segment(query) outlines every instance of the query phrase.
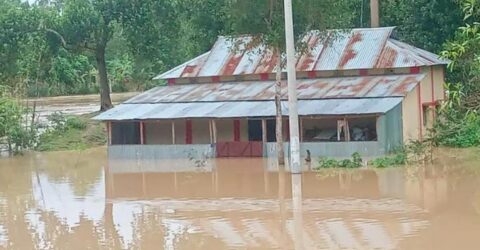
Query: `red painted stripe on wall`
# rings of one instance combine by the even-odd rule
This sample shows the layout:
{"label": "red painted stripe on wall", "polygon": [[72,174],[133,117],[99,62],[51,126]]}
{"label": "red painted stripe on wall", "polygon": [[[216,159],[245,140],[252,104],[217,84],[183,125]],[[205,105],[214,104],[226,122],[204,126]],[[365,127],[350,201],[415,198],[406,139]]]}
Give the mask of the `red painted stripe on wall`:
{"label": "red painted stripe on wall", "polygon": [[185,144],[192,144],[193,140],[192,139],[192,127],[193,129],[192,121],[190,120],[186,120],[185,133]]}
{"label": "red painted stripe on wall", "polygon": [[[435,92],[434,75],[434,70],[432,66],[430,69],[431,77],[430,75],[431,79],[431,89],[432,93],[430,94],[432,94],[431,98],[432,103],[434,103],[436,102],[435,97]],[[432,113],[433,118],[433,122],[435,120],[436,112],[435,106],[433,106],[434,109]]]}
{"label": "red painted stripe on wall", "polygon": [[410,67],[410,73],[413,74],[419,74],[420,72],[420,67]]}
{"label": "red painted stripe on wall", "polygon": [[432,99],[431,98],[432,103],[435,102],[435,94],[434,79],[434,73],[433,68],[430,68],[431,77],[431,81]]}
{"label": "red painted stripe on wall", "polygon": [[240,120],[235,120],[233,121],[234,123],[234,140],[235,142],[239,142],[240,140]]}
{"label": "red painted stripe on wall", "polygon": [[312,79],[317,78],[317,72],[313,71],[309,71],[308,74],[308,78]]}
{"label": "red painted stripe on wall", "polygon": [[366,69],[360,69],[359,71],[359,75],[362,76],[368,76],[368,70]]}
{"label": "red painted stripe on wall", "polygon": [[267,73],[263,73],[261,74],[260,75],[260,80],[265,81],[269,80],[269,74]]}
{"label": "red painted stripe on wall", "polygon": [[213,83],[217,83],[220,82],[220,76],[212,76],[211,79]]}
{"label": "red painted stripe on wall", "polygon": [[420,141],[423,140],[423,107],[421,99],[421,83],[419,83],[417,91],[418,102],[419,114],[419,139]]}

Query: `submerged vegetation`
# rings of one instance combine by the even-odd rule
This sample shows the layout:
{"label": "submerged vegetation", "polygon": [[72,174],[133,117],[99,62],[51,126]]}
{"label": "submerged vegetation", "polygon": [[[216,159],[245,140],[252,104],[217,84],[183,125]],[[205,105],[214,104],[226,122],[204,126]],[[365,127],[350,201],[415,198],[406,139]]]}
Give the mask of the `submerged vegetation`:
{"label": "submerged vegetation", "polygon": [[[376,168],[396,167],[408,164],[421,164],[428,163],[433,161],[433,145],[431,140],[421,142],[419,141],[412,141],[405,146],[396,150],[390,155],[369,160],[367,165]],[[364,166],[364,161],[359,153],[357,152],[351,155],[351,159],[347,159],[339,160],[330,158],[322,157],[319,160],[319,165],[314,169],[318,170],[320,169],[337,168],[359,168]]]}
{"label": "submerged vegetation", "polygon": [[54,113],[49,118],[50,126],[39,138],[39,142],[36,148],[39,151],[51,151],[74,150],[81,150],[97,146],[101,146],[106,144],[106,132],[104,126],[98,122],[91,120],[92,115],[82,116],[65,116],[60,113]]}
{"label": "submerged vegetation", "polygon": [[339,160],[324,157],[320,158],[318,167],[315,169],[336,168],[358,168],[362,166],[363,164],[363,160],[360,155],[359,153],[353,153],[351,159],[347,159]]}
{"label": "submerged vegetation", "polygon": [[369,161],[367,165],[377,168],[395,167],[402,166],[409,164],[422,164],[429,163],[433,161],[433,145],[431,140],[427,140],[422,142],[418,141],[412,141],[407,145],[396,150],[391,154],[386,156],[374,159]]}

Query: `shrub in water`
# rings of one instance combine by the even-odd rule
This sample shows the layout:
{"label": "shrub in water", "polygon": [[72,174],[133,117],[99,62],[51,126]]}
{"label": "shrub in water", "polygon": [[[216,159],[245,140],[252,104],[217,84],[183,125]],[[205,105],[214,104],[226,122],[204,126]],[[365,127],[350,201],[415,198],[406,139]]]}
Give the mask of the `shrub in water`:
{"label": "shrub in water", "polygon": [[358,168],[362,166],[363,159],[361,158],[360,154],[356,152],[356,153],[352,154],[352,159],[337,160],[329,158],[324,157],[320,158],[319,163],[319,167],[317,167],[317,169],[326,168]]}

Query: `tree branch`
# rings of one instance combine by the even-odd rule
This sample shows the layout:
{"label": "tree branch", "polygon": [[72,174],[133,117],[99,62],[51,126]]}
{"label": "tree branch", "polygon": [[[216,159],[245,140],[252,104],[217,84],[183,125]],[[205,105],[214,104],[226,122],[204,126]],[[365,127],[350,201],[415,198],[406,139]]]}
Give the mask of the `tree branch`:
{"label": "tree branch", "polygon": [[72,49],[73,48],[69,48],[67,43],[66,42],[66,41],[62,35],[58,32],[52,29],[46,28],[45,29],[46,31],[53,34],[59,38],[61,42],[63,48],[64,48],[68,50]]}
{"label": "tree branch", "polygon": [[[67,50],[73,50],[74,48],[74,46],[69,46],[65,39],[60,33],[55,30],[47,28],[45,28],[46,31],[50,33],[55,35],[61,42],[62,47]],[[84,44],[79,47],[83,48],[83,49],[95,52],[96,50],[96,48],[92,47],[86,42]]]}

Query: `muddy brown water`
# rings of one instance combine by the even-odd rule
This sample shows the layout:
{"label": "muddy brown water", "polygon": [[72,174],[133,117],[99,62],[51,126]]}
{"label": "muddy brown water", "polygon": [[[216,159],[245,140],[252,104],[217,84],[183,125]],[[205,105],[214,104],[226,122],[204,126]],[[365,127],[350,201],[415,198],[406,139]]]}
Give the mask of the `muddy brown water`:
{"label": "muddy brown water", "polygon": [[23,156],[0,159],[0,249],[480,249],[480,174],[479,151],[457,151],[445,150],[438,153],[439,158],[433,166],[384,169],[330,170],[293,175],[267,166],[266,159],[219,159],[199,167],[181,168],[173,161],[154,163],[145,168],[147,164],[124,161],[107,163],[106,148],[101,148],[80,152],[30,153]]}
{"label": "muddy brown water", "polygon": [[[24,102],[29,108],[33,109],[34,104],[38,122],[41,124],[46,124],[48,116],[52,115],[54,113],[59,112],[65,115],[80,115],[89,114],[100,110],[100,99],[99,95],[80,95],[76,96],[67,96],[49,97],[35,98],[24,100]],[[137,92],[128,92],[124,93],[112,93],[111,95],[112,103],[115,105],[124,101],[138,94]]]}

